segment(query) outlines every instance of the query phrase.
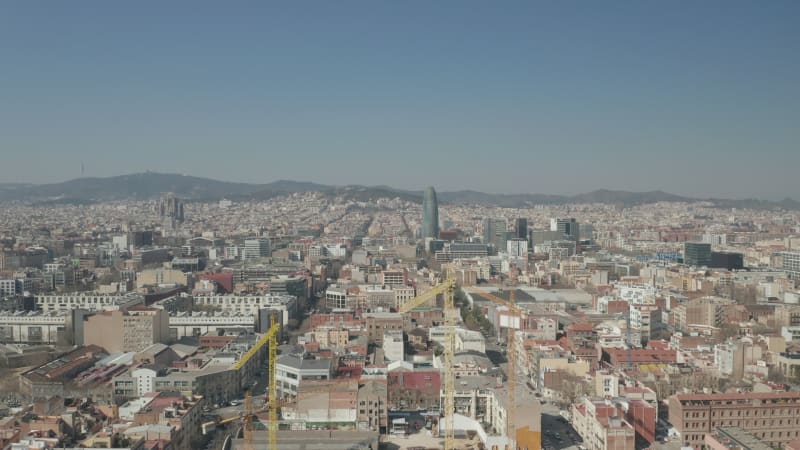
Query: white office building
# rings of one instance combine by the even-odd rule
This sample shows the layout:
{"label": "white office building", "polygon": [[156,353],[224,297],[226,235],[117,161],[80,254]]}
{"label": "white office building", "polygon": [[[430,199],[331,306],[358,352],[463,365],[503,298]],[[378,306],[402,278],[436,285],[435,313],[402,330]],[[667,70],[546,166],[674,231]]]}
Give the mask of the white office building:
{"label": "white office building", "polygon": [[516,238],[507,241],[507,253],[512,257],[527,257],[528,251],[528,243],[527,239]]}

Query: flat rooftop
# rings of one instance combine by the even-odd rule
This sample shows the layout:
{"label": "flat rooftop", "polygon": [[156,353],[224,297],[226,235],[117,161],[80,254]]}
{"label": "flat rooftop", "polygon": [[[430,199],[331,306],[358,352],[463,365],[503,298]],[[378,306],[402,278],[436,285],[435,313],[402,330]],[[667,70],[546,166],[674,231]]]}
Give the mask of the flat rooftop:
{"label": "flat rooftop", "polygon": [[[335,450],[378,449],[379,434],[375,432],[335,431],[278,431],[278,445],[281,450]],[[253,448],[268,448],[268,431],[255,431],[253,437]],[[244,450],[243,439],[232,439],[231,450]]]}

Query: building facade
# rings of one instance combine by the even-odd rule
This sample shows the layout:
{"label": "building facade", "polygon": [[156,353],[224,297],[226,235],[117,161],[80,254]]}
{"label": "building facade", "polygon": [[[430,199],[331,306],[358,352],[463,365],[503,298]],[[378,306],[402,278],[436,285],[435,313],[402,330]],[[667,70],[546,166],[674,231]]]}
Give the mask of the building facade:
{"label": "building facade", "polygon": [[684,245],[684,262],[686,265],[698,267],[711,267],[711,244],[707,243],[687,242]]}
{"label": "building facade", "polygon": [[297,313],[297,302],[296,297],[288,295],[281,295],[267,294],[265,295],[207,295],[194,297],[194,301],[195,305],[209,306],[217,308],[224,312],[232,314],[241,314],[258,315],[261,310],[270,310],[279,312],[282,317],[282,324],[286,325],[290,319],[295,317]]}
{"label": "building facade", "polygon": [[241,258],[244,260],[249,260],[265,258],[271,256],[271,244],[270,239],[261,237],[257,238],[245,239]]}
{"label": "building facade", "polygon": [[422,238],[425,239],[427,238],[438,239],[439,233],[438,203],[436,193],[434,187],[428,187],[425,191],[423,199],[423,215]]}
{"label": "building facade", "polygon": [[699,448],[703,445],[705,436],[719,427],[726,426],[737,427],[776,447],[784,445],[800,436],[800,392],[756,393],[751,392],[731,394],[680,394],[669,397],[669,421],[679,432],[683,445],[687,447]]}
{"label": "building facade", "polygon": [[83,335],[83,342],[87,345],[96,345],[110,352],[138,352],[155,343],[170,343],[168,313],[164,310],[152,308],[138,307],[124,310],[104,311],[84,318]]}
{"label": "building facade", "polygon": [[296,396],[303,380],[311,380],[315,381],[324,380],[330,380],[332,372],[331,359],[318,359],[320,360],[306,359],[293,355],[285,355],[278,359],[276,365],[276,381],[279,393],[284,396]]}

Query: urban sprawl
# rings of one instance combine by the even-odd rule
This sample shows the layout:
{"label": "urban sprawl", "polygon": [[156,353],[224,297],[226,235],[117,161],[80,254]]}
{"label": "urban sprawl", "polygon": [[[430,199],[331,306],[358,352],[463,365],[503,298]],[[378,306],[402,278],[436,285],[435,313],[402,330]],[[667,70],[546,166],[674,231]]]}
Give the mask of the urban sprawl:
{"label": "urban sprawl", "polygon": [[628,206],[617,204],[532,205],[523,209],[440,202],[430,187],[418,202],[394,197],[361,202],[339,194],[307,192],[283,195],[267,200],[190,200],[166,193],[160,198],[74,205],[7,203],[0,210],[0,449],[114,448],[139,450],[240,449],[622,449],[800,449],[800,212],[781,210],[732,209],[705,202],[665,202]]}

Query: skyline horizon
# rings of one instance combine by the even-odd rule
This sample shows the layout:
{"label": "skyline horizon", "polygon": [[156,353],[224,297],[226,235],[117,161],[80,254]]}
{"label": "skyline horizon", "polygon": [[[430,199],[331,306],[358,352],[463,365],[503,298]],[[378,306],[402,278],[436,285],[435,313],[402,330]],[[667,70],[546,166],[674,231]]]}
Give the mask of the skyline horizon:
{"label": "skyline horizon", "polygon": [[658,188],[637,190],[617,189],[602,187],[575,192],[539,191],[523,191],[501,192],[480,190],[468,186],[457,188],[442,188],[438,185],[430,183],[418,186],[404,187],[388,184],[370,184],[360,183],[355,181],[343,184],[327,183],[311,180],[283,178],[255,181],[245,181],[212,176],[204,176],[192,174],[151,170],[146,170],[141,172],[133,172],[105,175],[96,175],[88,174],[56,181],[40,183],[28,182],[7,182],[0,179],[0,187],[13,185],[26,186],[48,186],[76,182],[82,180],[102,180],[145,175],[174,176],[192,178],[217,182],[255,186],[265,186],[282,182],[304,184],[312,184],[327,188],[361,187],[366,188],[385,188],[402,193],[424,196],[426,189],[433,188],[437,194],[450,194],[471,192],[495,196],[514,196],[537,195],[569,198],[589,194],[605,192],[641,194],[660,193],[683,197],[693,201],[720,200],[745,201],[749,200],[773,202],[779,202],[787,200],[800,202],[800,197],[785,196],[778,198],[772,198],[760,197],[755,195],[735,197],[706,196],[681,193]]}
{"label": "skyline horizon", "polygon": [[500,6],[471,0],[428,3],[377,3],[354,0],[342,3],[224,5],[202,1],[115,3],[92,1],[44,5],[28,2],[0,5],[0,53],[5,65],[0,75],[0,147],[3,151],[0,180],[39,183],[71,179],[84,161],[87,175],[102,176],[151,170],[252,182],[274,179],[300,179],[335,185],[388,185],[410,190],[436,180],[440,189],[504,193],[537,192],[581,193],[600,188],[627,191],[659,190],[692,197],[800,199],[795,167],[800,167],[800,91],[796,82],[800,67],[800,3],[782,0],[763,5],[734,0],[685,4],[608,2],[578,5],[541,2],[510,2]]}

